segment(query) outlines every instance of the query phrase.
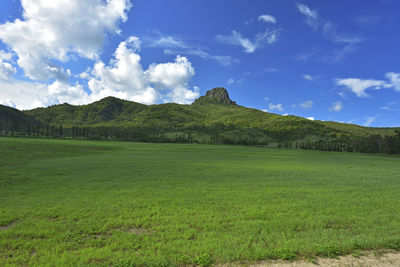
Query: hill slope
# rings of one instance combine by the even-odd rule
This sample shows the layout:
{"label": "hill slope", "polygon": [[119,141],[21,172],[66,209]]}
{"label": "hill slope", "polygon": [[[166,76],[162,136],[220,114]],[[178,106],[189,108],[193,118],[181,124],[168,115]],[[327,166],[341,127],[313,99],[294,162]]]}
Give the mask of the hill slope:
{"label": "hill slope", "polygon": [[0,105],[0,131],[9,131],[14,129],[18,129],[20,131],[27,131],[30,129],[43,126],[43,123],[37,120],[31,116],[24,113],[16,109],[2,105]]}
{"label": "hill slope", "polygon": [[[64,131],[59,130],[59,136],[70,136],[76,138],[149,141],[158,142],[189,142],[212,143],[255,144],[273,144],[284,143],[288,146],[300,142],[319,142],[318,146],[329,147],[324,142],[348,143],[356,138],[365,138],[373,135],[380,138],[396,135],[395,128],[371,128],[333,122],[312,121],[296,116],[282,116],[240,106],[230,99],[227,91],[223,88],[216,88],[209,91],[190,105],[182,105],[170,103],[149,106],[112,97],[108,97],[88,105],[76,106],[65,104],[58,105],[21,112],[16,110],[6,116],[8,121],[19,121],[28,123],[32,120],[38,121],[47,127],[64,127]],[[302,144],[305,148],[307,144]]]}

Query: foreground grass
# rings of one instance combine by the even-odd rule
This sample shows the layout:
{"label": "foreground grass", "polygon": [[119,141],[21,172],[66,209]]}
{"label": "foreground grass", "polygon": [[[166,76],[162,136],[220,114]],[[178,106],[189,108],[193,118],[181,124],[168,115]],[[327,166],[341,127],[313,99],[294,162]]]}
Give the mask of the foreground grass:
{"label": "foreground grass", "polygon": [[309,151],[296,151],[260,148],[225,146],[123,143],[24,139],[0,138],[0,265],[100,265],[129,266],[142,265],[157,266],[225,263],[280,258],[289,260],[319,256],[331,257],[365,249],[400,248],[400,157],[389,156]]}

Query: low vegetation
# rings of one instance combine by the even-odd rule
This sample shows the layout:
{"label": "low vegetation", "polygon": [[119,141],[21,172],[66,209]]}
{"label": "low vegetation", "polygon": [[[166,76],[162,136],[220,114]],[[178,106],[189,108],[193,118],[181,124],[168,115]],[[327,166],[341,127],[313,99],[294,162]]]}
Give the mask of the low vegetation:
{"label": "low vegetation", "polygon": [[212,145],[128,143],[42,139],[0,138],[0,265],[16,265],[171,266],[194,265],[207,266],[219,263],[242,262],[254,262],[266,259],[312,259],[317,256],[334,257],[363,250],[387,248],[400,249],[400,160],[399,156],[293,150],[257,147]]}
{"label": "low vegetation", "polygon": [[21,112],[17,110],[0,106],[0,136],[14,136],[102,140],[177,143],[225,144],[257,145],[298,149],[312,149],[316,150],[400,154],[400,129],[392,128],[371,128],[333,122],[313,121],[294,116],[282,116],[240,106],[230,99],[227,91],[223,88],[215,88],[195,101],[192,105],[165,104],[148,106],[134,102],[108,97],[92,104],[80,106],[75,106],[64,104]]}

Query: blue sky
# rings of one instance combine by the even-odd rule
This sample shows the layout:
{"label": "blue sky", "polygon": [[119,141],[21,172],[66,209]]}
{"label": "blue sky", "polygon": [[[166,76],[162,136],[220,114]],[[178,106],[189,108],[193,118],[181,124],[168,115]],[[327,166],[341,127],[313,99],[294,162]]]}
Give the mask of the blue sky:
{"label": "blue sky", "polygon": [[369,126],[400,126],[400,75],[399,62],[400,18],[398,14],[400,2],[395,0],[363,1],[344,1],[312,0],[296,1],[252,0],[189,1],[179,0],[62,0],[58,1],[38,0],[3,0],[0,5],[0,103],[23,109],[60,103],[87,104],[109,95],[149,104],[169,102],[189,103],[213,87],[222,86],[227,88],[232,99],[241,105],[279,114],[290,114],[318,120],[330,120]]}

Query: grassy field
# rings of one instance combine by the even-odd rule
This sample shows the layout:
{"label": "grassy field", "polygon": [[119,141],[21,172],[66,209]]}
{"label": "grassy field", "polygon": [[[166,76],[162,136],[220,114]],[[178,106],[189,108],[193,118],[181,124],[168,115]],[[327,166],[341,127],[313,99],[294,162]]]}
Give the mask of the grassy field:
{"label": "grassy field", "polygon": [[400,248],[400,157],[393,156],[307,151],[295,151],[252,147],[98,142],[0,138],[0,265],[95,265],[132,266],[207,265],[244,261],[256,261],[269,258],[282,258],[288,260],[321,256],[332,257],[365,249]]}

